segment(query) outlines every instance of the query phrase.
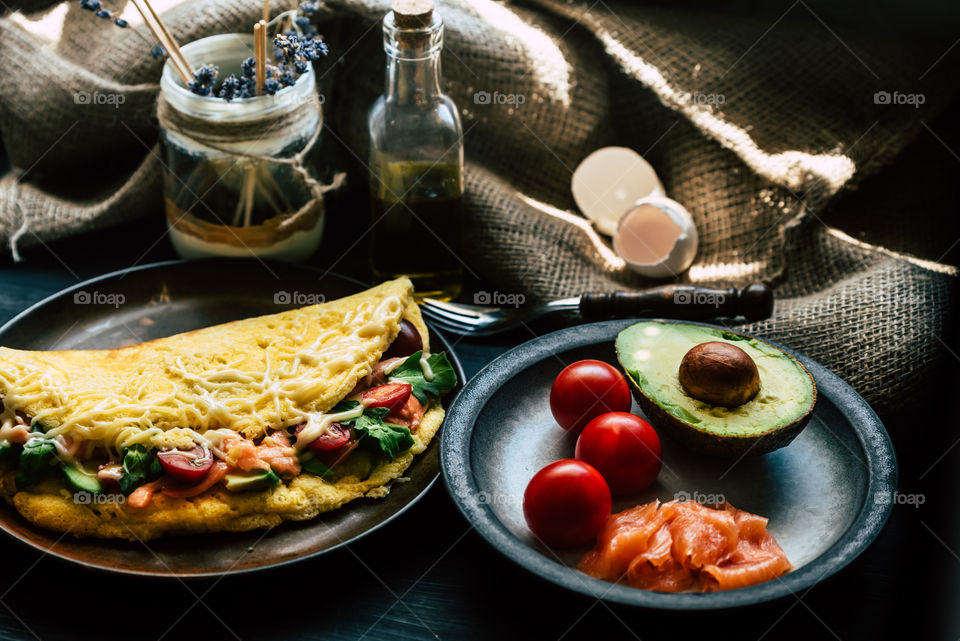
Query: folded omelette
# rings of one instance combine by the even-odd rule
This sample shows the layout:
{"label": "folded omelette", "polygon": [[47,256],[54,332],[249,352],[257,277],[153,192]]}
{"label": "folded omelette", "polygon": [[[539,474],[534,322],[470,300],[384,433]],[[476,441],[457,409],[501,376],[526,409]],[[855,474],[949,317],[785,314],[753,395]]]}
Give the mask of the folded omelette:
{"label": "folded omelette", "polygon": [[285,520],[306,520],[360,497],[381,498],[437,433],[444,415],[440,398],[457,384],[455,374],[444,354],[430,354],[428,336],[408,279],[400,278],[343,299],[271,315],[237,321],[117,349],[78,351],[26,351],[0,348],[0,493],[27,519],[40,526],[74,535],[145,540],[169,533],[240,531],[275,526]]}

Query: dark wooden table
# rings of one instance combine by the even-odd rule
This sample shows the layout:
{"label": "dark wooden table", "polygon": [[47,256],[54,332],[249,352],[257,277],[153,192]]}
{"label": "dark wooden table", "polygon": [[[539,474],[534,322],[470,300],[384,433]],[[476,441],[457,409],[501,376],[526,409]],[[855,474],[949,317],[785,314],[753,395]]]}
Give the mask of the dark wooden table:
{"label": "dark wooden table", "polygon": [[[429,639],[705,638],[736,639],[787,638],[866,640],[896,638],[899,625],[910,625],[912,639],[955,638],[960,632],[956,603],[960,588],[960,564],[955,493],[960,447],[953,449],[957,379],[944,375],[944,394],[953,401],[886,418],[900,457],[902,492],[924,494],[924,506],[898,505],[880,539],[845,571],[799,595],[757,607],[717,613],[664,613],[620,608],[559,590],[514,566],[474,533],[450,501],[441,481],[426,497],[388,526],[341,550],[303,563],[251,575],[187,582],[119,577],[70,566],[39,554],[11,540],[0,539],[0,639],[134,638],[139,639]],[[24,263],[0,262],[0,322],[62,288],[105,272],[173,257],[162,221],[147,218],[136,224],[26,251]],[[337,249],[359,229],[357,220],[330,220],[325,244],[314,263],[363,278],[365,261],[363,250],[341,257]],[[470,376],[503,351],[531,336],[516,334],[501,339],[460,341],[455,348]]]}

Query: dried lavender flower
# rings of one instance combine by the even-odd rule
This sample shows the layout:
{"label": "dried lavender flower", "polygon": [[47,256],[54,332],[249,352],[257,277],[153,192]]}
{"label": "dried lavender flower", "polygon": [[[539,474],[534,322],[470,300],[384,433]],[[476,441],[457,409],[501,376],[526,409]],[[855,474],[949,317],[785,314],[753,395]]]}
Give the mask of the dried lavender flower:
{"label": "dried lavender flower", "polygon": [[166,56],[167,53],[163,46],[159,44],[152,46],[151,55],[154,59],[158,59]]}
{"label": "dried lavender flower", "polygon": [[280,90],[281,86],[280,82],[274,78],[270,78],[265,81],[264,85],[264,89],[268,95],[274,95]]}
{"label": "dried lavender flower", "polygon": [[102,6],[100,0],[80,0],[80,7],[85,10],[95,12],[101,9]]}
{"label": "dried lavender flower", "polygon": [[217,77],[218,67],[210,64],[204,64],[193,72],[193,80],[188,83],[188,88],[194,93],[201,96],[210,96]]}
{"label": "dried lavender flower", "polygon": [[241,85],[240,79],[236,75],[231,74],[222,83],[218,96],[228,102],[229,102],[240,93]]}
{"label": "dried lavender flower", "polygon": [[95,15],[100,18],[105,19],[109,19],[112,15],[110,11],[105,9],[101,9],[97,11],[96,11]]}
{"label": "dried lavender flower", "polygon": [[241,65],[243,75],[247,78],[253,78],[256,73],[256,62],[255,58],[251,56],[244,60]]}
{"label": "dried lavender flower", "polygon": [[121,18],[115,18],[114,20],[114,24],[119,27],[123,28],[127,28],[129,24],[127,21]]}

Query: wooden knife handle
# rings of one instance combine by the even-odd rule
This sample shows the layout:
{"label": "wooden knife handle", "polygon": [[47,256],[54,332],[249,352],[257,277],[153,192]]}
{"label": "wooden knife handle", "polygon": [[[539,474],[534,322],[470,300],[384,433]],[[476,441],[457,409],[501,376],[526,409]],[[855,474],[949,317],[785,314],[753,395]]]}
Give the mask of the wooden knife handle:
{"label": "wooden knife handle", "polygon": [[582,295],[579,308],[581,316],[587,320],[597,320],[606,318],[657,317],[691,320],[709,320],[720,317],[733,318],[741,316],[752,321],[766,319],[772,314],[774,302],[772,290],[764,284],[756,283],[743,288],[715,289],[679,284],[663,286],[635,292],[587,293]]}

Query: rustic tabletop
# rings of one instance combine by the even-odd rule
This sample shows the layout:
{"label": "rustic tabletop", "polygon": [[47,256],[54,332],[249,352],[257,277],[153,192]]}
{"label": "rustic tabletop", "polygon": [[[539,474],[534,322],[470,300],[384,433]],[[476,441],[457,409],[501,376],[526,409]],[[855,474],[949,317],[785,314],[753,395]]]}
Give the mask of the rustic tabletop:
{"label": "rustic tabletop", "polygon": [[[878,541],[846,570],[803,593],[757,607],[717,613],[665,613],[625,609],[559,590],[513,565],[473,532],[449,499],[441,480],[422,500],[384,528],[337,551],[304,562],[254,574],[195,581],[137,579],[106,574],[64,564],[6,538],[0,539],[0,638],[45,640],[112,635],[141,639],[189,638],[236,639],[353,639],[626,638],[681,638],[713,633],[721,638],[891,639],[902,622],[910,622],[914,638],[954,638],[960,631],[954,606],[960,587],[957,516],[949,509],[960,465],[960,448],[951,449],[956,420],[929,405],[885,419],[899,455],[901,492],[924,496],[924,505],[898,504]],[[174,258],[161,220],[144,220],[136,224],[28,250],[19,265],[6,258],[0,265],[0,323],[38,301],[77,282],[132,265]],[[357,232],[358,221],[330,221],[324,245],[314,263],[342,274],[365,278],[364,252],[339,256],[344,240]],[[455,347],[469,377],[508,348],[530,338],[529,332],[489,340],[460,340]],[[956,380],[944,375],[944,390],[956,389]]]}

